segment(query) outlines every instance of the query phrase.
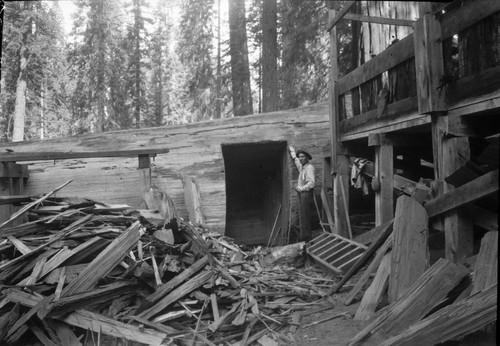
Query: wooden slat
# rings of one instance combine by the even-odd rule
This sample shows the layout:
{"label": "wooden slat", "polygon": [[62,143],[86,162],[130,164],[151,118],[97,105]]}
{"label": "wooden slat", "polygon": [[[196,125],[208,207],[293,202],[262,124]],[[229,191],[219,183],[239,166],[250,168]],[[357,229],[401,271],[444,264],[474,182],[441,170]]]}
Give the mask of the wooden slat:
{"label": "wooden slat", "polygon": [[445,7],[445,13],[440,16],[439,20],[441,24],[441,31],[442,41],[454,35],[493,14],[500,11],[500,2],[496,0],[479,0],[471,1],[455,0],[450,6],[456,8],[447,12]]}
{"label": "wooden slat", "polygon": [[413,34],[410,34],[398,42],[388,48],[339,80],[338,85],[339,91],[339,95],[341,95],[384,72],[404,61],[414,57],[414,49]]}
{"label": "wooden slat", "polygon": [[389,25],[408,26],[413,27],[415,21],[413,20],[393,18],[370,16],[361,15],[361,14],[346,13],[342,19],[351,20],[365,22],[370,23],[385,24]]}
{"label": "wooden slat", "polygon": [[355,298],[357,294],[361,291],[366,283],[369,279],[372,274],[378,267],[384,256],[391,247],[392,249],[392,237],[388,237],[385,241],[383,245],[378,249],[376,254],[374,258],[370,264],[358,280],[355,285],[344,300],[344,305],[350,305]]}
{"label": "wooden slat", "polygon": [[387,339],[379,344],[380,346],[425,345],[434,345],[441,344],[449,340],[460,340],[465,336],[490,324],[497,320],[497,294],[498,288],[496,284],[488,289],[466,299],[444,307],[442,309],[414,324],[404,331],[399,334]]}
{"label": "wooden slat", "polygon": [[381,247],[392,232],[393,228],[393,224],[394,220],[385,223],[378,227],[380,232],[376,240],[372,242],[363,255],[356,263],[345,275],[335,288],[334,288],[327,294],[337,293],[343,285],[365,265],[369,260],[374,253]]}
{"label": "wooden slat", "polygon": [[497,170],[490,172],[479,177],[474,180],[459,187],[426,203],[424,206],[428,213],[429,217],[433,217],[435,216],[465,205],[481,198],[489,195],[498,191],[498,168]]}
{"label": "wooden slat", "polygon": [[101,151],[96,151],[74,152],[76,151],[60,152],[53,151],[47,152],[9,152],[0,154],[0,162],[38,161],[51,160],[73,159],[86,158],[120,157],[127,157],[145,155],[155,156],[158,154],[164,154],[169,152],[169,149],[138,149],[134,150]]}
{"label": "wooden slat", "polygon": [[27,165],[23,165],[17,164],[10,162],[0,162],[0,178],[28,178],[29,176],[28,171],[28,167]]}

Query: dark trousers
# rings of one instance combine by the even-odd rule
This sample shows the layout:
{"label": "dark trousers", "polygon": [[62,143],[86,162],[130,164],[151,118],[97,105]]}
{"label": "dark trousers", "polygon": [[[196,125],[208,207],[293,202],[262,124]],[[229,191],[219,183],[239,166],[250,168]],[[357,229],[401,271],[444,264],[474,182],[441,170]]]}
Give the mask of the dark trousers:
{"label": "dark trousers", "polygon": [[299,212],[300,232],[299,241],[311,241],[311,207],[313,196],[313,189],[308,191],[298,192]]}

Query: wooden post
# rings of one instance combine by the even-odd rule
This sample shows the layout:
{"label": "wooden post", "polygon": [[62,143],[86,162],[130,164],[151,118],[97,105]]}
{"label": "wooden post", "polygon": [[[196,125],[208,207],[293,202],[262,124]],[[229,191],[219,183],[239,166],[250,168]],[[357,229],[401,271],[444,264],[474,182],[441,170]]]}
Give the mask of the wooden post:
{"label": "wooden post", "polygon": [[[24,179],[28,177],[28,172],[27,165],[21,165],[14,162],[0,162],[0,194],[4,196],[22,195],[24,191]],[[10,205],[2,205],[0,208],[0,223],[8,220],[14,212],[21,208]],[[22,224],[23,219],[13,221],[12,225]]]}
{"label": "wooden post", "polygon": [[350,238],[349,225],[349,221],[346,215],[349,215],[349,196],[348,192],[350,175],[348,170],[349,160],[346,156],[342,155],[337,156],[338,170],[334,177],[334,184],[333,188],[334,192],[333,196],[334,200],[334,216],[336,233],[346,238]]}
{"label": "wooden post", "polygon": [[441,38],[441,27],[439,22],[433,15],[425,15],[415,23],[414,41],[415,47],[415,60],[417,83],[418,109],[420,114],[446,110],[444,90],[439,88],[441,79],[444,73],[444,67]]}
{"label": "wooden post", "polygon": [[147,153],[143,155],[138,155],[138,160],[139,180],[140,196],[143,197],[144,193],[150,189],[152,181],[151,176],[151,165],[150,167],[151,162],[150,157]]}
{"label": "wooden post", "polygon": [[368,146],[375,146],[375,171],[374,182],[372,183],[375,193],[375,227],[393,219],[394,215],[393,208],[393,177],[394,173],[393,162],[393,146],[391,141],[383,134],[370,134],[368,140]]}
{"label": "wooden post", "polygon": [[[452,185],[445,182],[444,179],[461,167],[470,159],[470,151],[469,142],[467,137],[449,137],[445,135],[445,131],[447,120],[445,115],[432,114],[432,121],[433,147],[435,177],[439,184],[438,195],[441,195],[455,189]],[[444,216],[442,226],[445,233],[445,254],[446,258],[454,262],[459,263],[473,254],[473,225],[469,218],[465,215],[456,211],[451,211]]]}
{"label": "wooden post", "polygon": [[[349,237],[348,221],[345,215],[349,213],[348,208],[349,196],[348,192],[349,182],[349,159],[343,152],[341,143],[339,141],[339,121],[338,78],[339,74],[338,69],[338,54],[337,31],[336,26],[333,26],[330,31],[330,86],[329,90],[330,98],[329,106],[331,133],[331,159],[330,166],[333,177],[333,188],[334,192],[333,197],[333,208],[337,234],[345,237]],[[333,21],[337,14],[337,10],[329,10],[329,23]],[[343,184],[347,204],[345,207],[340,183]]]}

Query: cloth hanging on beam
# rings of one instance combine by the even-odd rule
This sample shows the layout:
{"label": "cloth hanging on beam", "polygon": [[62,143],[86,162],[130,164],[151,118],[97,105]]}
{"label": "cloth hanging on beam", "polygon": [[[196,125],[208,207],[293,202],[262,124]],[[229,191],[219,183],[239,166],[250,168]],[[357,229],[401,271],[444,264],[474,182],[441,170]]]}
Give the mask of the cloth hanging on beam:
{"label": "cloth hanging on beam", "polygon": [[364,170],[366,166],[369,161],[365,159],[360,158],[356,158],[353,163],[351,171],[351,184],[354,188],[358,189],[362,189],[364,195],[369,195],[369,189],[367,180],[364,174]]}

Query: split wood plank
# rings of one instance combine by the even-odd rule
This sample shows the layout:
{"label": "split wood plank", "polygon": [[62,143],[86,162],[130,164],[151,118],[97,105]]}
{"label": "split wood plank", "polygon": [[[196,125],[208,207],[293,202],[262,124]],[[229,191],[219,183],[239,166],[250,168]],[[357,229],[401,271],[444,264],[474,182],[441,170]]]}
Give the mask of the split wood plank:
{"label": "split wood plank", "polygon": [[453,304],[444,307],[428,317],[414,324],[404,331],[399,334],[389,338],[382,342],[379,346],[402,346],[425,345],[437,345],[449,340],[457,340],[494,322],[497,320],[497,286],[496,284],[485,290]]}
{"label": "split wood plank", "polygon": [[51,191],[42,197],[28,204],[12,215],[9,219],[4,222],[0,224],[0,230],[15,220],[16,220],[23,215],[28,211],[37,205],[45,200],[53,194],[60,190],[73,181],[74,180],[69,180],[55,189]]}
{"label": "split wood plank", "polygon": [[476,293],[484,290],[493,285],[497,284],[498,274],[498,232],[488,232],[483,236],[479,253],[474,267],[473,278],[473,287],[471,293],[472,295]]}
{"label": "split wood plank", "polygon": [[106,275],[121,262],[128,252],[137,244],[143,232],[140,229],[140,222],[136,221],[123,233],[112,241],[86,268],[82,273],[63,290],[62,296],[66,296],[86,291],[92,289],[99,280]]}
{"label": "split wood plank", "polygon": [[165,333],[156,331],[117,321],[99,314],[80,309],[64,317],[59,317],[60,320],[68,324],[85,329],[91,330],[95,332],[104,334],[124,339],[149,345],[161,345],[163,341],[168,335]]}
{"label": "split wood plank", "polygon": [[7,238],[22,255],[24,255],[29,253],[33,250],[27,246],[21,241],[13,236],[8,236]]}
{"label": "split wood plank", "polygon": [[210,271],[203,271],[176,289],[159,301],[154,305],[148,309],[139,314],[139,317],[149,319],[163,310],[171,304],[204,284],[212,277],[213,273]]}
{"label": "split wood plank", "polygon": [[394,220],[391,220],[375,228],[379,229],[379,233],[377,237],[370,245],[365,252],[353,266],[349,270],[336,287],[329,292],[328,295],[338,292],[343,285],[365,265],[369,260],[374,253],[382,246],[393,230],[393,224]]}
{"label": "split wood plank", "polygon": [[365,293],[358,308],[354,317],[355,320],[369,320],[374,316],[376,309],[388,287],[388,282],[391,264],[391,256],[390,252],[384,255],[379,266],[375,276],[371,284]]}
{"label": "split wood plank", "polygon": [[375,320],[353,338],[349,344],[349,346],[357,345],[367,338],[377,333],[386,336],[392,336],[407,328],[412,324],[418,321],[428,313],[444,299],[447,295],[464,277],[468,275],[468,270],[463,266],[442,258],[432,266],[402,295],[400,299],[383,309]]}
{"label": "split wood plank", "polygon": [[188,268],[183,271],[178,275],[161,286],[156,289],[157,290],[146,298],[149,302],[155,303],[183,282],[206,266],[208,262],[208,256],[204,256]]}
{"label": "split wood plank", "polygon": [[47,258],[45,256],[38,260],[33,269],[32,274],[28,277],[27,278],[24,285],[29,286],[34,285],[39,278],[45,264],[46,264]]}
{"label": "split wood plank", "polygon": [[0,281],[6,279],[11,276],[15,273],[15,269],[24,261],[41,252],[48,246],[56,242],[74,232],[82,227],[92,219],[93,215],[88,215],[69,225],[51,237],[49,241],[37,247],[30,252],[24,255],[18,257],[4,264],[0,265]]}
{"label": "split wood plank", "polygon": [[190,221],[196,224],[203,225],[205,224],[205,218],[202,209],[201,196],[198,185],[196,181],[195,177],[185,174],[183,174],[184,193],[186,209],[188,213]]}
{"label": "split wood plank", "polygon": [[388,250],[392,248],[392,236],[389,236],[385,241],[383,245],[378,249],[376,254],[374,258],[370,264],[359,279],[355,285],[344,300],[344,305],[350,305],[357,295],[363,288],[363,287],[369,279],[372,273],[376,271]]}
{"label": "split wood plank", "polygon": [[281,212],[282,206],[282,205],[280,202],[277,214],[274,222],[273,225],[269,238],[267,243],[267,247],[269,247],[272,241],[273,245],[275,240],[271,241],[273,239],[273,235],[275,231],[276,226],[279,216]]}
{"label": "split wood plank", "polygon": [[394,302],[429,268],[429,252],[427,244],[428,234],[428,217],[425,208],[413,198],[404,195],[399,197],[397,201],[394,222],[392,260],[388,292],[389,302]]}
{"label": "split wood plank", "polygon": [[481,176],[459,187],[428,202],[424,205],[430,218],[473,202],[479,199],[487,196],[498,191],[498,169]]}

